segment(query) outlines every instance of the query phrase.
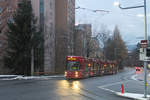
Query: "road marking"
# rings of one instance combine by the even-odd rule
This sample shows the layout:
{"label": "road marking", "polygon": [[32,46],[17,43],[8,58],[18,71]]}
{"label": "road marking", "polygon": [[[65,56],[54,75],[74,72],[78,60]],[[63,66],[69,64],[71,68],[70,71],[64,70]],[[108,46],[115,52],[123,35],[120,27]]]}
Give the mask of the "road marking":
{"label": "road marking", "polygon": [[[114,85],[116,85],[129,82],[132,81],[134,81],[130,79],[129,81],[128,78],[129,77],[125,77],[123,78],[124,80],[117,82],[113,83],[100,86],[97,87],[100,89],[102,89],[109,92],[116,93],[116,91],[106,88]],[[134,72],[136,71],[132,71],[128,73],[124,75],[124,76],[132,74],[136,73]],[[135,77],[137,76],[132,76],[132,78],[133,80],[133,78],[136,79]]]}
{"label": "road marking", "polygon": [[136,74],[132,76],[131,79],[137,81],[137,77],[136,79],[137,75],[138,74]]}
{"label": "road marking", "polygon": [[117,92],[110,89],[99,87],[99,88],[104,90],[107,91],[114,93],[115,93]]}
{"label": "road marking", "polygon": [[98,88],[102,89],[109,92],[116,93],[118,93],[116,91],[106,88],[107,87],[120,84],[130,82],[128,81],[132,81],[133,80],[128,80],[126,81],[122,81],[110,84],[102,85],[103,86],[98,86]]}
{"label": "road marking", "polygon": [[[143,84],[144,81],[140,79],[135,78],[137,77],[137,74],[136,74],[132,76],[131,79],[136,81],[142,84]],[[150,84],[150,82],[147,83]]]}
{"label": "road marking", "polygon": [[122,81],[114,83],[104,85],[100,86],[97,87],[99,88],[103,88],[111,86],[120,84],[130,82],[128,81],[132,81],[133,80],[129,80],[125,81]]}

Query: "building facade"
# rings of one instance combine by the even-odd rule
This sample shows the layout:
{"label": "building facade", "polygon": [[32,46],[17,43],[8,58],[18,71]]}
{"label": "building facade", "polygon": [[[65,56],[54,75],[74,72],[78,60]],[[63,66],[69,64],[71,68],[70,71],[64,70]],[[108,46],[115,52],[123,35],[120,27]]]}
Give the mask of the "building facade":
{"label": "building facade", "polygon": [[38,20],[38,24],[40,31],[41,29],[43,40],[44,40],[41,46],[42,49],[43,47],[43,65],[44,67],[39,70],[42,71],[46,73],[54,73],[55,69],[55,0],[30,0],[32,1],[32,5],[33,7],[34,13]]}
{"label": "building facade", "polygon": [[56,70],[54,71],[63,73],[65,69],[66,63],[66,56],[69,55],[73,55],[74,51],[73,52],[74,40],[73,35],[74,37],[75,14],[75,0],[55,0],[55,38],[56,36],[55,41],[56,44],[55,48],[56,52],[55,59],[56,63],[55,64]]}
{"label": "building facade", "polygon": [[90,48],[90,44],[92,32],[91,30],[92,30],[91,24],[81,24],[77,25],[75,29],[74,42],[74,54],[78,56],[90,57],[89,56]]}
{"label": "building facade", "polygon": [[55,0],[44,0],[45,3],[43,4],[45,4],[44,9],[44,26],[45,24],[44,29],[44,71],[47,72],[51,72],[51,73],[55,72]]}
{"label": "building facade", "polygon": [[[41,68],[35,68],[35,71],[42,71],[48,73],[52,73],[54,72],[55,64],[55,0],[31,0],[32,5],[34,14],[37,19],[37,25],[41,31],[42,32],[43,40],[44,40],[40,47],[42,48],[43,54],[43,60],[42,63],[44,64],[39,67]],[[7,28],[7,22],[9,21],[13,21],[12,15],[13,15],[16,10],[18,5],[21,1],[22,0],[0,0],[0,27],[1,31],[0,36],[0,62],[1,68],[3,61],[3,57],[5,45],[7,43],[5,34],[4,33],[6,32]]]}
{"label": "building facade", "polygon": [[[37,25],[38,29],[42,32],[42,36],[43,40],[39,47],[39,51],[37,50],[36,52],[41,52],[42,57],[40,61],[42,62],[39,64],[35,64],[34,69],[35,72],[39,72],[50,73],[59,72],[59,73],[64,71],[66,63],[66,59],[65,59],[67,55],[73,55],[74,53],[74,35],[75,15],[75,0],[30,0],[32,4],[34,14],[37,19]],[[8,43],[5,40],[5,35],[3,35],[3,34],[7,28],[7,21],[13,21],[12,16],[12,15],[17,8],[18,3],[22,0],[0,0],[0,7],[1,5],[0,11],[1,15],[0,26],[2,32],[0,34],[0,64],[2,61],[3,48],[5,42]],[[9,10],[8,11],[8,12],[5,11]]]}
{"label": "building facade", "polygon": [[76,26],[75,29],[74,42],[74,55],[79,56],[81,56],[86,57],[87,53],[86,47],[87,47],[86,43],[87,45],[87,39],[85,30],[79,26]]}

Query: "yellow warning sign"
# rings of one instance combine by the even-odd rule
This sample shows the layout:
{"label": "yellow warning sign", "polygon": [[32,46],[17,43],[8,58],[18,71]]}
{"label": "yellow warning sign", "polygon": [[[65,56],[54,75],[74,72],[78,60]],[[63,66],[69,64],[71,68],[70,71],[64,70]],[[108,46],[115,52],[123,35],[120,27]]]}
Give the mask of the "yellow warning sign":
{"label": "yellow warning sign", "polygon": [[148,86],[148,81],[146,84],[147,88]]}

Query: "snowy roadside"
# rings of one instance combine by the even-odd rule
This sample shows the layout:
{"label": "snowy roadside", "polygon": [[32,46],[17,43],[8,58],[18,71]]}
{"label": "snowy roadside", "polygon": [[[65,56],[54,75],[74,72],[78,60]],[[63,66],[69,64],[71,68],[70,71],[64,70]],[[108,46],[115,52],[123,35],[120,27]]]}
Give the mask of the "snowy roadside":
{"label": "snowy roadside", "polygon": [[15,78],[19,75],[0,75],[0,79],[5,78]]}
{"label": "snowy roadside", "polygon": [[0,80],[43,80],[55,78],[64,78],[64,76],[63,75],[59,75],[45,76],[29,76],[15,75],[0,75]]}
{"label": "snowy roadside", "polygon": [[[134,80],[144,81],[144,72],[141,72],[141,73],[133,75],[131,78]],[[150,81],[150,71],[148,71],[147,74],[147,80]]]}

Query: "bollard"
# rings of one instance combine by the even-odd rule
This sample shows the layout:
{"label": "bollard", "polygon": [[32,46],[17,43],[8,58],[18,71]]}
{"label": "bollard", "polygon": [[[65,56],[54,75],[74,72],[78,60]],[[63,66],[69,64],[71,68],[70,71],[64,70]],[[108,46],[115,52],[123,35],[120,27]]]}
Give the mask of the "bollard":
{"label": "bollard", "polygon": [[124,94],[124,86],[125,85],[121,84],[122,94]]}

